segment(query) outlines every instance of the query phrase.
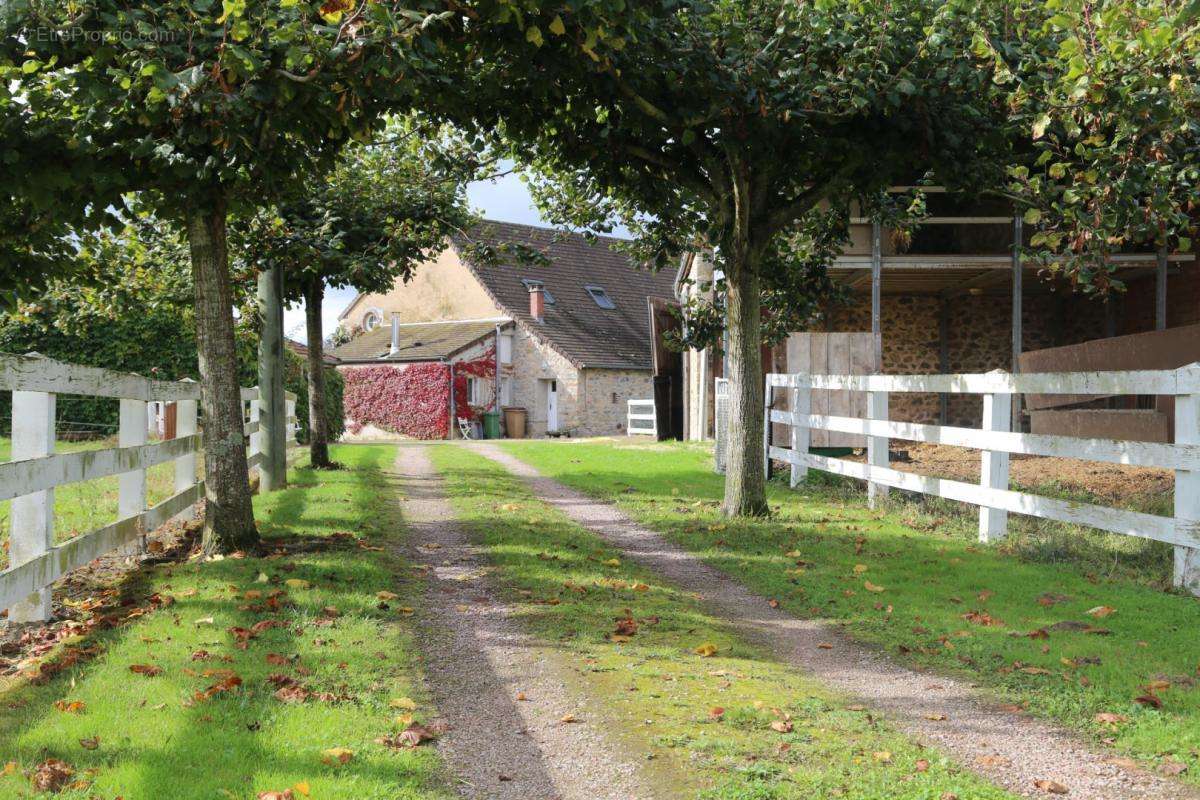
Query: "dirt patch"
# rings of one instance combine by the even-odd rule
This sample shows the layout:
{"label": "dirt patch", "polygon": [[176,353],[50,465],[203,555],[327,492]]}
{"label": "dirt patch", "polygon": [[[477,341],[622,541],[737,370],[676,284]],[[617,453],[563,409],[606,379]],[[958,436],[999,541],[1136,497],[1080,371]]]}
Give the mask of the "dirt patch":
{"label": "dirt patch", "polygon": [[[1170,470],[1131,466],[1064,458],[1012,455],[1010,459],[1010,480],[1021,487],[1030,488],[1053,484],[1069,491],[1085,492],[1114,504],[1127,504],[1173,491],[1174,473]],[[954,446],[918,443],[893,443],[891,468],[906,472],[975,483],[980,480],[980,451]],[[846,460],[865,461],[865,454],[857,452]]]}

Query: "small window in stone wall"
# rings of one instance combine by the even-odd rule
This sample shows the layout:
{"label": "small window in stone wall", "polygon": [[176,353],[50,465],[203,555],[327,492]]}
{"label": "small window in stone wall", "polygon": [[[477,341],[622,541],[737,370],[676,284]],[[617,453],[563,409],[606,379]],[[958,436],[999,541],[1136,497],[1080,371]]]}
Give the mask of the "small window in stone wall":
{"label": "small window in stone wall", "polygon": [[614,392],[612,394],[612,402],[613,404],[617,404],[619,400],[619,398],[618,393]]}

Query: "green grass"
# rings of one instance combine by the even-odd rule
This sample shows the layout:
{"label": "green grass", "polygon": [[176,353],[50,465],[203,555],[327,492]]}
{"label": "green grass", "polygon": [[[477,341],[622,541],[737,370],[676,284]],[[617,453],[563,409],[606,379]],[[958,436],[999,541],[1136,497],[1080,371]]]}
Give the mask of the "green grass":
{"label": "green grass", "polygon": [[[1058,552],[1051,562],[1033,559],[1021,549],[982,546],[967,539],[954,525],[930,524],[940,513],[914,515],[908,505],[876,513],[867,510],[862,495],[818,479],[795,492],[774,484],[769,491],[774,517],[764,521],[725,521],[718,512],[723,477],[713,473],[708,449],[692,445],[514,442],[504,444],[512,453],[568,485],[619,504],[627,512],[798,615],[844,624],[849,635],[900,655],[906,662],[966,676],[1037,714],[1057,720],[1154,765],[1170,759],[1189,765],[1184,778],[1200,784],[1200,601],[1124,579],[1102,577],[1088,561],[1075,561]],[[1163,704],[1160,710],[1134,702],[1154,680],[1170,684],[1155,691]],[[1127,721],[1112,727],[1093,718],[1102,712],[1124,715]],[[1063,622],[1095,626],[1109,633],[1053,628]],[[1116,610],[1100,619],[1085,613],[1102,605]],[[994,624],[982,625],[972,613],[989,615]],[[1046,638],[1029,638],[1028,633],[1045,630]],[[1050,606],[1038,600],[1058,595]],[[883,591],[868,591],[867,582]]]}
{"label": "green grass", "polygon": [[[100,479],[65,485],[55,489],[55,540],[59,543],[115,522],[118,512],[118,475]],[[150,506],[169,498],[174,493],[174,463],[164,463],[147,469],[147,499]],[[7,544],[10,530],[9,518],[11,501],[0,501],[0,571],[8,566]],[[56,442],[56,452],[72,452],[116,447],[114,439],[83,442]],[[0,463],[11,460],[11,439],[0,437]]]}
{"label": "green grass", "polygon": [[[658,581],[654,574],[622,559],[612,547],[535,498],[501,467],[463,448],[442,445],[433,450],[434,463],[444,476],[457,516],[473,530],[496,569],[496,576],[524,626],[556,650],[562,663],[580,676],[574,688],[602,701],[604,720],[594,721],[645,758],[660,786],[678,786],[679,795],[714,800],[789,800],[793,798],[939,798],[950,794],[975,800],[1010,796],[916,745],[795,670],[777,663],[702,611],[698,598]],[[639,628],[626,642],[613,638],[619,618],[632,617]],[[693,651],[706,643],[718,647],[713,657],[702,657]],[[792,731],[778,733],[770,725],[790,717]],[[918,759],[932,761],[925,772],[918,771]],[[715,706],[725,710],[718,720],[709,713]]]}
{"label": "green grass", "polygon": [[[165,565],[133,577],[119,592],[135,601],[130,607],[115,603],[108,613],[146,606],[150,593],[173,597],[175,602],[126,624],[68,646],[67,650],[95,647],[99,650],[41,685],[22,680],[0,695],[0,774],[6,761],[15,764],[0,780],[0,797],[28,797],[33,793],[25,773],[49,757],[71,763],[85,784],[55,796],[65,798],[254,798],[260,792],[285,790],[307,781],[312,798],[448,799],[435,750],[394,751],[373,742],[377,737],[400,730],[390,700],[405,697],[416,699],[418,720],[431,713],[418,688],[416,661],[407,619],[399,609],[415,592],[398,557],[375,549],[402,535],[392,491],[383,472],[395,455],[393,447],[338,448],[335,457],[349,468],[338,472],[293,470],[291,488],[254,501],[262,532],[274,546],[290,548],[287,555]],[[272,673],[300,680],[310,691],[331,693],[335,700],[287,704],[273,697]],[[222,679],[203,670],[230,670],[244,681],[240,688],[204,700],[194,695]],[[279,619],[287,625],[262,631],[244,650],[237,648],[230,627],[248,628],[265,619]],[[261,611],[263,600],[245,592],[284,591],[280,611]],[[339,766],[322,763],[322,752],[332,748],[349,748],[354,758]],[[132,673],[130,665],[152,665],[163,670],[156,678]],[[68,713],[55,707],[56,701],[84,703],[82,713]],[[389,590],[401,596],[385,608],[375,593]],[[268,653],[291,659],[289,664],[268,664]],[[84,749],[80,741],[99,737],[98,749]],[[210,652],[212,660],[194,660],[197,651]]]}

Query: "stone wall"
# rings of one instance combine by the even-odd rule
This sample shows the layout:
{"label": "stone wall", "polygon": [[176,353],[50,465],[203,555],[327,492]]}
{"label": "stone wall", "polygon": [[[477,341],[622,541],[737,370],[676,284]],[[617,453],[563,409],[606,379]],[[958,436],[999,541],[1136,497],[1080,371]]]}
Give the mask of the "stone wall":
{"label": "stone wall", "polygon": [[[966,295],[947,300],[948,328],[948,371],[952,373],[985,372],[997,369],[1011,370],[1011,301],[1007,295]],[[942,299],[932,296],[886,295],[882,299],[883,371],[888,374],[927,374],[941,372],[939,334]],[[1104,336],[1104,304],[1081,297],[1066,297],[1056,294],[1027,295],[1023,302],[1023,350],[1031,350],[1080,342]],[[892,420],[936,423],[939,413],[939,397],[934,394],[893,394],[888,400]],[[836,332],[870,331],[870,296],[856,295],[850,304],[830,309],[825,330]],[[974,427],[980,424],[981,400],[978,396],[962,395],[949,398],[949,423]]]}
{"label": "stone wall", "polygon": [[544,436],[547,430],[547,381],[556,381],[559,428],[569,430],[576,426],[580,401],[580,371],[568,360],[552,348],[540,341],[519,324],[515,329],[513,338],[512,385],[512,405],[523,407],[527,410],[526,436],[533,437]]}
{"label": "stone wall", "polygon": [[[1177,264],[1178,270],[1168,276],[1167,307],[1167,327],[1174,327],[1200,323],[1200,264],[1194,260]],[[1124,295],[1118,296],[1117,300],[1120,334],[1130,334],[1154,330],[1156,311],[1156,277],[1152,275],[1130,282]]]}
{"label": "stone wall", "polygon": [[584,391],[584,403],[579,417],[577,435],[598,436],[625,435],[627,427],[628,401],[632,399],[653,399],[653,380],[650,370],[587,369],[583,371]]}

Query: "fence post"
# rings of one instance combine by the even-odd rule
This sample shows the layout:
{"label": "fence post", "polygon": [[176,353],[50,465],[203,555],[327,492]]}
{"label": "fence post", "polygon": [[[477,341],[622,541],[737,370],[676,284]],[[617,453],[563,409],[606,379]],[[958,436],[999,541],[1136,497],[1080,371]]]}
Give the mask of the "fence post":
{"label": "fence post", "polygon": [[[14,391],[12,395],[12,436],[11,453],[13,461],[44,457],[54,453],[56,395],[39,392]],[[54,544],[54,490],[50,489],[14,498],[11,503],[10,566],[17,567],[47,552]],[[47,586],[9,609],[9,621],[13,623],[41,622],[51,618],[51,588]]]}
{"label": "fence post", "polygon": [[774,389],[770,374],[765,377],[764,396],[764,420],[763,437],[764,471],[765,480],[770,481],[770,453],[771,413]]}
{"label": "fence post", "polygon": [[[867,463],[873,467],[887,468],[890,464],[889,453],[889,436],[868,436],[867,441]],[[888,400],[888,391],[868,391],[867,396],[867,419],[887,421],[889,417]],[[873,509],[877,506],[879,500],[888,497],[888,487],[884,484],[873,481],[868,481],[868,497],[869,507]]]}
{"label": "fence post", "polygon": [[[118,447],[133,447],[147,444],[148,435],[147,416],[148,403],[140,400],[120,399]],[[140,515],[147,509],[146,470],[143,468],[119,474],[118,520],[122,520]],[[137,540],[121,550],[123,555],[136,555],[144,551],[145,530],[139,530],[139,535]]]}
{"label": "fence post", "polygon": [[[255,397],[249,401],[249,423],[257,428],[250,435],[249,439],[248,458],[263,452],[263,439],[264,433],[262,429],[261,410],[261,390],[257,387],[253,387],[255,391]],[[259,466],[251,470],[252,477],[256,468],[261,482],[262,470],[262,461]]]}
{"label": "fence post", "polygon": [[[182,399],[175,402],[175,432],[176,438],[182,438],[196,434],[198,417],[198,401],[194,399]],[[193,448],[191,452],[176,459],[175,464],[174,489],[175,494],[185,491],[196,484],[196,452]],[[191,383],[191,379],[184,380]]]}
{"label": "fence post", "polygon": [[[805,419],[811,412],[811,383],[807,374],[790,376],[794,383],[791,396],[792,419],[791,424],[791,448],[795,457],[801,459],[807,455],[810,449],[811,431]],[[791,466],[790,484],[793,489],[807,477],[808,469],[807,464],[794,462]]]}
{"label": "fence post", "polygon": [[296,434],[297,430],[295,421],[297,400],[293,397],[287,397],[285,400],[285,440],[287,444],[295,445],[297,442]]}
{"label": "fence post", "polygon": [[[1013,409],[1012,394],[989,393],[983,395],[983,408],[982,429],[986,431],[1009,431]],[[1007,490],[1009,481],[1009,453],[984,450],[981,456],[981,487],[995,489]],[[979,540],[986,543],[1000,540],[1007,534],[1008,511],[981,506],[979,520]]]}
{"label": "fence post", "polygon": [[[1186,470],[1175,470],[1174,512],[1177,529],[1200,530],[1200,471]],[[1194,392],[1175,397],[1175,445],[1200,445],[1200,393]],[[1200,549],[1176,546],[1174,550],[1173,585],[1200,596]],[[1200,370],[1200,365],[1195,364],[1180,369],[1195,374]]]}

